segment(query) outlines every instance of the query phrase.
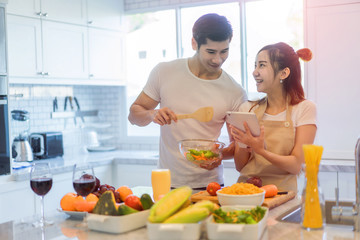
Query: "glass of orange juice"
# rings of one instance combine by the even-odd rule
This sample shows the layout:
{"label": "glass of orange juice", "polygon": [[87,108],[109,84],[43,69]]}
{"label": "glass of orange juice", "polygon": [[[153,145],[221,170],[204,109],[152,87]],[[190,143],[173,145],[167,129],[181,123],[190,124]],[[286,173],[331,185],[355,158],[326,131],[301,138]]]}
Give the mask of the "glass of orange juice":
{"label": "glass of orange juice", "polygon": [[153,191],[153,195],[154,201],[158,201],[160,196],[165,194],[169,192],[171,187],[171,179],[170,170],[168,169],[154,169],[152,170],[151,179],[152,187]]}

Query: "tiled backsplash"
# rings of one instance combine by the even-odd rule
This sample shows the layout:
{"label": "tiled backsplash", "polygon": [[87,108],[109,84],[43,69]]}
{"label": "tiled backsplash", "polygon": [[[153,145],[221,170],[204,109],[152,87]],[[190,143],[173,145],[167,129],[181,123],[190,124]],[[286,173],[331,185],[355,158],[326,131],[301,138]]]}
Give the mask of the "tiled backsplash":
{"label": "tiled backsplash", "polygon": [[[59,131],[63,132],[65,153],[68,154],[75,151],[79,151],[85,142],[82,137],[86,131],[94,130],[98,133],[99,137],[105,139],[100,142],[104,145],[110,145],[121,146],[120,142],[122,118],[120,109],[125,107],[121,103],[124,102],[125,87],[103,86],[62,86],[16,85],[10,85],[10,99],[9,103],[10,111],[16,109],[29,111],[30,117],[30,133],[34,132]],[[59,112],[64,111],[64,102],[66,96],[72,96],[77,98],[79,102],[81,110],[99,110],[98,117],[85,117],[85,125],[80,118],[76,118],[76,126],[73,118],[65,119],[54,119],[50,117],[53,110],[53,100],[57,97]],[[20,133],[22,126],[18,122],[10,119],[11,133],[11,140]],[[98,123],[95,128],[85,127],[87,123]],[[66,111],[72,111],[68,102]],[[110,125],[110,127],[102,127],[99,123]],[[22,94],[24,97],[15,97],[16,94]],[[75,111],[77,109],[74,101],[73,103]]]}

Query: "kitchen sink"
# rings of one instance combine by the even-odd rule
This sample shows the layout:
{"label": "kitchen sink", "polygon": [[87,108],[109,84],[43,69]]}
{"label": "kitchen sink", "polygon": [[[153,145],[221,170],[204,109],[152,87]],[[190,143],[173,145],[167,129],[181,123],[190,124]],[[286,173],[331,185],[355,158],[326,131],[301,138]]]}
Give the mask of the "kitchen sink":
{"label": "kitchen sink", "polygon": [[[290,209],[281,215],[276,219],[278,221],[290,223],[300,223],[301,221],[301,205],[298,205]],[[336,205],[336,201],[325,201],[325,221],[327,225],[331,224],[332,225],[353,225],[353,221],[346,220],[340,221],[333,220],[331,214],[332,207]],[[340,201],[339,204],[341,206],[351,206],[354,204],[351,202],[346,202]]]}

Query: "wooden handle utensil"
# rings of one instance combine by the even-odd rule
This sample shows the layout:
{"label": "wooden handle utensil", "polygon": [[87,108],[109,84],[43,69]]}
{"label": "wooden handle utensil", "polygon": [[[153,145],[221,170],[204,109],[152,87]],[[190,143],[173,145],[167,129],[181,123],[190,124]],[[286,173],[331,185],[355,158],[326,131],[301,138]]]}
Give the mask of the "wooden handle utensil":
{"label": "wooden handle utensil", "polygon": [[214,112],[213,107],[202,107],[204,108],[200,108],[194,112],[190,114],[178,114],[176,115],[178,120],[184,119],[191,118],[195,119],[201,122],[209,122],[213,117]]}

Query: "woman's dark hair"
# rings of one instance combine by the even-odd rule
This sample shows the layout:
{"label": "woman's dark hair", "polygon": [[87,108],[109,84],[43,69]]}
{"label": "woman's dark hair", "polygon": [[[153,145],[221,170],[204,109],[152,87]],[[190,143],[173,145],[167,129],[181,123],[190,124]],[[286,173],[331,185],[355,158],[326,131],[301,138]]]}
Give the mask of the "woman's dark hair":
{"label": "woman's dark hair", "polygon": [[213,41],[217,41],[219,42],[224,41],[228,39],[231,41],[233,34],[232,27],[228,20],[223,16],[214,13],[210,13],[202,16],[196,21],[194,25],[192,30],[193,32],[193,36],[197,43],[199,49],[202,44],[206,44],[207,38]]}
{"label": "woman's dark hair", "polygon": [[299,55],[295,52],[293,48],[287,44],[282,42],[281,42],[263,47],[258,53],[265,50],[267,51],[270,59],[270,63],[274,70],[275,76],[279,72],[286,68],[290,68],[290,73],[288,77],[283,80],[283,84],[285,91],[290,97],[290,104],[293,105],[297,104],[305,99],[304,95],[304,91],[301,82],[301,69],[299,59]]}

